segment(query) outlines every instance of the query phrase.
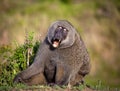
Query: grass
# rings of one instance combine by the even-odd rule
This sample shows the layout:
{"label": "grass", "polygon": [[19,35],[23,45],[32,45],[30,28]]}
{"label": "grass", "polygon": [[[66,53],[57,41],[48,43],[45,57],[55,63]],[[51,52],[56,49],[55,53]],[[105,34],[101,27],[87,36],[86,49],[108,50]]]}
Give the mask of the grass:
{"label": "grass", "polygon": [[[21,84],[13,84],[13,86],[0,86],[0,91],[15,91],[19,90],[23,91],[30,90],[37,90],[44,91],[42,90],[49,91],[49,90],[56,91],[65,91],[69,89],[67,86],[58,86],[56,85],[51,87],[46,85],[47,86],[43,85],[38,85],[28,86]],[[120,88],[110,87],[103,83],[101,82],[103,81],[97,80],[99,81],[94,80],[90,81],[90,79],[88,83],[87,81],[83,86],[82,84],[78,86],[74,86],[70,88],[71,90],[72,91],[85,91],[83,90],[87,91],[85,90],[90,91],[88,90],[92,91],[96,90],[97,91],[119,91],[120,89]]]}
{"label": "grass", "polygon": [[[20,90],[37,90],[44,91],[42,90],[49,91],[49,90],[56,91],[62,91],[68,89],[68,87],[66,86],[57,86],[57,85],[50,87],[51,86],[40,85],[28,86],[21,84],[14,85],[16,84],[12,85],[14,86],[4,86],[0,87],[0,90],[4,91],[3,90],[7,91],[11,90],[12,91],[16,90],[14,91],[22,89]],[[85,86],[83,85],[79,86],[77,86],[76,88],[76,86],[71,88],[72,91],[82,90],[85,89]]]}

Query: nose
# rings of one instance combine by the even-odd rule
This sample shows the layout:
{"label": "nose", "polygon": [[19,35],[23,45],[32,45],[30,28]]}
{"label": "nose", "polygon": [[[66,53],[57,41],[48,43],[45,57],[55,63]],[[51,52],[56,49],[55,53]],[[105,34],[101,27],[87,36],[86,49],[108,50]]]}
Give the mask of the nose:
{"label": "nose", "polygon": [[61,30],[57,30],[57,31],[54,36],[54,39],[58,39],[61,40],[62,38],[62,31]]}

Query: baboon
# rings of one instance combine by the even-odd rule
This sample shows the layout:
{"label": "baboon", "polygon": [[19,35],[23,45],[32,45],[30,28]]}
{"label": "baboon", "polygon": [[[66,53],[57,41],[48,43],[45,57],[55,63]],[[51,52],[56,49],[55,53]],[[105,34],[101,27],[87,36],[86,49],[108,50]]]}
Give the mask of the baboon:
{"label": "baboon", "polygon": [[48,33],[43,42],[44,43],[41,43],[35,58],[33,63],[25,70],[17,74],[13,81],[17,83],[21,82],[22,83],[29,85],[42,84],[49,84],[66,85],[70,83],[71,85],[75,85],[83,81],[84,76],[89,73],[90,69],[90,60],[89,55],[82,39],[75,29],[71,24],[71,23],[66,20],[59,20],[51,24],[51,25],[48,30]]}

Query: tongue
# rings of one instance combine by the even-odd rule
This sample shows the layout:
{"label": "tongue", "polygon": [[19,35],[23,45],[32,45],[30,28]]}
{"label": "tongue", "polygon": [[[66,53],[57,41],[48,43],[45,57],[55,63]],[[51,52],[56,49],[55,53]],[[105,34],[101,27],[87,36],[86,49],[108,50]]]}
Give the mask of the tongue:
{"label": "tongue", "polygon": [[58,41],[54,41],[53,43],[53,47],[56,47],[54,48],[58,47],[59,43]]}

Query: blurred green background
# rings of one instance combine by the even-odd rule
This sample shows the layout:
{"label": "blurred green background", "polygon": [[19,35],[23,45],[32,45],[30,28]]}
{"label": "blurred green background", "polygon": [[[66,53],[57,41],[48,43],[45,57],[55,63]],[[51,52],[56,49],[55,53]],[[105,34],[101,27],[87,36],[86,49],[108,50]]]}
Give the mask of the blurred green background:
{"label": "blurred green background", "polygon": [[[85,79],[86,83],[90,85],[101,84],[104,86],[109,87],[116,87],[116,88],[120,87],[120,1],[118,0],[103,0],[105,1],[99,0],[0,0],[0,46],[12,45],[14,49],[14,47],[15,47],[13,42],[16,41],[20,44],[23,44],[25,41],[25,34],[26,30],[27,32],[31,31],[35,32],[36,38],[37,40],[38,36],[42,41],[44,39],[45,35],[47,32],[47,30],[51,23],[57,20],[66,20],[70,21],[79,32],[83,39],[86,45],[90,55],[91,59],[91,65],[92,65],[90,74]],[[3,56],[4,55],[8,55],[6,54],[0,53],[0,62],[3,66],[6,62]]]}

